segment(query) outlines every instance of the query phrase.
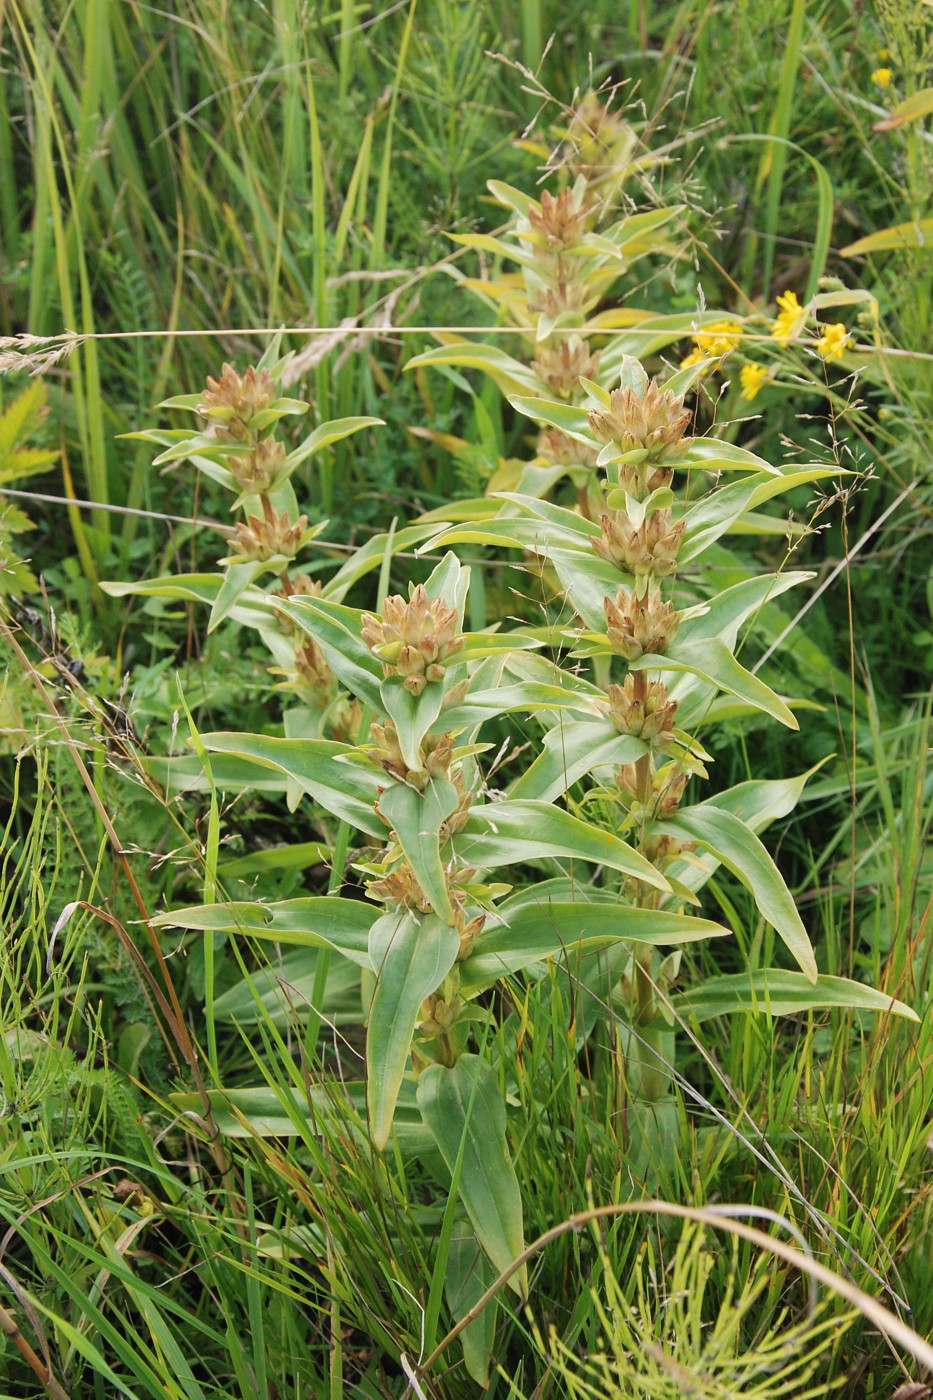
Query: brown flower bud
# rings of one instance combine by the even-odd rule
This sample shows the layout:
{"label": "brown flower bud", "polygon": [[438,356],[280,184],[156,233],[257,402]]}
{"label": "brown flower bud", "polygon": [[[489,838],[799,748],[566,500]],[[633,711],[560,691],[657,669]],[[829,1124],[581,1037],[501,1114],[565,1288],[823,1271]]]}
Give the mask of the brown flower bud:
{"label": "brown flower bud", "polygon": [[675,523],[670,508],[652,512],[637,529],[632,526],[626,511],[609,511],[601,516],[601,538],[591,541],[595,552],[627,573],[639,576],[664,577],[674,572],[685,524],[683,519]]}
{"label": "brown flower bud", "polygon": [[671,603],[662,600],[660,590],[648,591],[640,599],[636,593],[621,588],[613,600],[607,597],[604,602],[608,637],[613,648],[628,661],[635,661],[645,654],[663,654],[676,635],[679,625],[679,615]]}
{"label": "brown flower bud", "polygon": [[244,456],[233,456],[226,461],[237,485],[241,491],[259,495],[268,494],[276,485],[286,461],[285,445],[271,435],[262,439],[252,451]]}
{"label": "brown flower bud", "polygon": [[368,893],[375,899],[391,905],[397,905],[419,912],[429,912],[431,907],[408,861],[403,861],[383,877],[369,881],[367,887]]}
{"label": "brown flower bud", "polygon": [[421,1019],[418,1026],[419,1033],[427,1040],[435,1039],[448,1033],[457,1020],[463,1005],[463,999],[453,989],[444,987],[440,991],[433,993],[421,1004]]}
{"label": "brown flower bud", "polygon": [[609,716],[620,733],[642,738],[646,742],[662,741],[672,735],[677,702],[668,700],[666,688],[661,682],[645,681],[643,695],[636,692],[635,677],[630,673],[621,685],[608,686]]}
{"label": "brown flower bud", "polygon": [[539,433],[536,444],[536,455],[546,465],[557,465],[575,467],[595,468],[598,452],[587,444],[571,437],[559,429],[548,429]]}
{"label": "brown flower bud", "polygon": [[[587,304],[588,290],[585,285],[572,282],[561,282],[557,286],[543,287],[536,293],[534,300],[529,300],[529,309],[532,313],[545,315],[554,319],[567,313],[581,313]],[[592,303],[593,295],[590,291],[589,296]]]}
{"label": "brown flower bud", "polygon": [[430,600],[424,587],[421,583],[414,588],[409,601],[398,595],[387,597],[383,603],[381,619],[371,614],[363,615],[362,640],[383,663],[385,675],[399,674],[405,678],[405,687],[413,694],[418,695],[426,684],[443,678],[445,663],[463,647],[463,637],[457,635],[457,613],[440,599]]}
{"label": "brown flower bud", "polygon": [[367,751],[369,758],[395,777],[423,789],[431,778],[447,776],[453,749],[453,737],[450,733],[430,734],[423,739],[420,748],[422,767],[416,771],[409,769],[403,758],[395,724],[389,721],[383,726],[375,723],[371,724],[371,736],[375,745]]}
{"label": "brown flower bud", "polygon": [[457,956],[457,961],[465,961],[472,953],[475,945],[476,939],[481,932],[486,922],[486,914],[481,914],[467,920],[460,909],[455,909],[455,922],[460,938],[460,946]]}
{"label": "brown flower bud", "polygon": [[621,387],[612,391],[608,410],[592,410],[587,414],[590,427],[597,440],[604,444],[615,443],[623,453],[642,449],[649,459],[656,462],[682,452],[686,446],[685,431],[691,416],[684,408],[682,397],[660,390],[656,380],[652,380],[642,394],[630,387]]}
{"label": "brown flower bud", "polygon": [[576,336],[570,336],[555,347],[541,347],[531,366],[536,374],[553,392],[566,399],[576,390],[581,376],[591,379],[595,378],[600,352],[591,353],[588,342]]}
{"label": "brown flower bud", "polygon": [[313,692],[330,692],[335,684],[333,675],[325,660],[322,650],[313,638],[307,637],[296,644],[295,655],[295,668],[298,681]]}
{"label": "brown flower bud", "polygon": [[615,185],[625,178],[637,145],[637,137],[631,125],[606,107],[594,93],[589,92],[574,111],[568,130],[568,146],[567,161],[572,177],[582,173],[591,187],[599,188],[603,184]]}
{"label": "brown flower bud", "polygon": [[219,381],[209,376],[198,411],[210,421],[218,425],[233,437],[239,439],[245,436],[253,418],[268,409],[277,397],[276,384],[266,369],[258,371],[250,365],[242,376],[230,365],[224,363]]}
{"label": "brown flower bud", "polygon": [[293,523],[286,512],[279,514],[271,512],[267,518],[251,516],[248,523],[238,522],[235,527],[234,534],[229,543],[229,557],[232,562],[256,561],[265,562],[276,556],[294,557],[301,543],[302,536],[307,526],[307,516],[301,516]]}
{"label": "brown flower bud", "polygon": [[578,198],[572,188],[566,188],[555,197],[546,190],[542,192],[539,209],[531,204],[528,209],[528,220],[534,230],[544,238],[548,247],[555,251],[562,251],[579,242],[586,229],[591,212],[585,201]]}

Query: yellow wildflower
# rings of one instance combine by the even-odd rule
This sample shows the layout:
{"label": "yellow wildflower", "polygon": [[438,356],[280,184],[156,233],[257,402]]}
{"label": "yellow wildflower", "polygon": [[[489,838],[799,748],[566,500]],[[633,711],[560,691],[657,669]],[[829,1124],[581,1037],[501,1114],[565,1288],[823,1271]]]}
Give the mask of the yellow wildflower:
{"label": "yellow wildflower", "polygon": [[737,347],[742,335],[742,327],[735,321],[725,320],[711,323],[694,333],[693,337],[697,347],[707,355],[717,358],[722,358]]}
{"label": "yellow wildflower", "polygon": [[682,369],[707,359],[721,360],[738,345],[742,335],[742,326],[734,321],[724,320],[711,323],[693,333],[693,337],[695,348],[679,363]]}
{"label": "yellow wildflower", "polygon": [[772,325],[771,333],[772,337],[785,344],[798,334],[806,317],[806,310],[800,306],[796,294],[792,291],[788,291],[777,297],[779,313]]}
{"label": "yellow wildflower", "polygon": [[849,339],[846,327],[843,323],[833,323],[821,327],[822,333],[817,342],[816,349],[825,362],[840,359]]}
{"label": "yellow wildflower", "polygon": [[705,360],[707,357],[701,349],[695,348],[680,361],[680,368],[686,368]]}
{"label": "yellow wildflower", "polygon": [[880,67],[871,72],[871,81],[883,89],[887,89],[891,83],[893,74],[891,68],[887,67]]}
{"label": "yellow wildflower", "polygon": [[748,401],[752,401],[768,379],[768,371],[764,366],[753,364],[747,364],[740,370],[741,397]]}

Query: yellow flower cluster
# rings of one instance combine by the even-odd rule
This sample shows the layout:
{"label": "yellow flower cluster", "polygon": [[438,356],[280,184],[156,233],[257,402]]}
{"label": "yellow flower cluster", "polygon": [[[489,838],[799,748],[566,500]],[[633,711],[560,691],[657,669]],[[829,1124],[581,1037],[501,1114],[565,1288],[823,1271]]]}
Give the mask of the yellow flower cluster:
{"label": "yellow flower cluster", "polygon": [[794,291],[788,291],[776,297],[779,313],[772,325],[771,336],[784,344],[798,335],[806,319],[806,309],[801,307]]}
{"label": "yellow flower cluster", "polygon": [[871,81],[883,89],[887,89],[891,83],[893,75],[892,69],[888,67],[880,67],[871,72]]}
{"label": "yellow flower cluster", "polygon": [[724,320],[711,323],[693,334],[695,347],[681,362],[681,367],[686,367],[707,359],[720,360],[736,348],[743,334],[741,325],[734,321]]}
{"label": "yellow flower cluster", "polygon": [[741,397],[748,401],[752,401],[769,378],[768,370],[764,366],[755,364],[747,364],[740,370]]}
{"label": "yellow flower cluster", "polygon": [[849,336],[846,327],[843,323],[826,324],[820,328],[822,333],[818,339],[816,347],[819,354],[825,362],[840,359],[849,341]]}

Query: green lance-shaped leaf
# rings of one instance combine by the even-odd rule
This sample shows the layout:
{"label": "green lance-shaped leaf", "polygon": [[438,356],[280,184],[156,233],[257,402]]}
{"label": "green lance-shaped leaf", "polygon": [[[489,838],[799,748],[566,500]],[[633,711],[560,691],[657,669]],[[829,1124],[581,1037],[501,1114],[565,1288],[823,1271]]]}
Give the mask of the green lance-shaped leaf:
{"label": "green lance-shaped leaf", "polygon": [[568,678],[568,685],[562,686],[531,681],[474,691],[461,703],[442,713],[433,727],[434,732],[471,728],[491,718],[511,712],[535,712],[568,710],[592,719],[596,712],[595,700],[600,694],[582,686],[576,690],[577,678]]}
{"label": "green lance-shaped leaf", "polygon": [[332,960],[328,968],[322,1001],[315,1002],[319,952],[313,948],[300,948],[284,956],[276,958],[270,966],[257,968],[218,996],[214,1003],[215,1020],[233,1024],[249,1025],[270,1023],[283,1028],[314,1007],[325,1030],[332,1025],[359,1024],[361,1016],[361,992],[359,967],[349,960]]}
{"label": "green lance-shaped leaf", "polygon": [[250,760],[258,765],[284,774],[329,812],[368,834],[384,838],[385,830],[372,806],[383,784],[379,774],[358,764],[340,761],[342,756],[352,752],[351,746],[327,740],[290,739],[258,735],[216,732],[203,736],[204,747],[210,752],[218,752]]}
{"label": "green lance-shaped leaf", "polygon": [[396,726],[400,748],[407,767],[416,772],[422,768],[420,746],[425,736],[431,729],[441,712],[445,687],[442,681],[429,682],[417,697],[413,695],[404,687],[404,677],[392,676],[382,682],[379,693],[381,702],[377,711],[385,711]]}
{"label": "green lance-shaped leaf", "polygon": [[254,901],[230,901],[223,903],[193,906],[158,914],[150,920],[154,927],[175,927],[208,932],[230,932],[293,945],[330,948],[360,967],[371,969],[369,946],[370,931],[380,912],[376,907],[359,900],[328,896],[308,896],[265,904]]}
{"label": "green lance-shaped leaf", "polygon": [[[342,1081],[339,1095],[331,1085],[310,1085],[303,1090],[279,1082],[274,1086],[261,1085],[223,1090],[207,1090],[213,1119],[222,1135],[237,1138],[307,1136],[318,1117],[332,1120],[337,1114],[342,1131],[348,1131],[361,1146],[368,1147],[369,1139],[361,1116],[365,1112],[366,1088],[361,1081]],[[413,1092],[409,1095],[403,1088],[393,1120],[395,1140],[403,1157],[416,1159],[423,1164],[433,1157],[438,1172],[442,1171],[442,1164],[432,1135],[424,1123]],[[203,1096],[197,1093],[175,1093],[168,1097],[179,1113],[203,1114]]]}
{"label": "green lance-shaped leaf", "polygon": [[285,475],[290,476],[299,465],[317,452],[367,427],[384,425],[384,420],[372,417],[358,416],[334,420],[320,424],[313,431],[302,443],[287,456],[285,466]]}
{"label": "green lance-shaped leaf", "polygon": [[548,958],[566,955],[571,961],[579,955],[626,942],[659,946],[675,946],[730,934],[728,929],[712,921],[663,910],[651,910],[629,906],[621,902],[549,901],[542,899],[539,904],[524,903],[513,909],[510,901],[496,912],[502,923],[487,923],[471,956],[460,965],[462,995],[474,997],[503,977]]}
{"label": "green lance-shaped leaf", "polygon": [[278,571],[287,567],[289,561],[283,554],[267,560],[255,560],[239,563],[231,563],[225,568],[222,583],[212,606],[208,626],[209,633],[215,630],[233,611],[242,595],[252,584],[255,580],[270,570]]}
{"label": "green lance-shaped leaf", "polygon": [[327,600],[340,602],[351,587],[366,574],[380,568],[388,550],[393,556],[401,550],[408,550],[436,533],[436,527],[427,523],[420,523],[390,532],[385,532],[372,537],[352,553],[348,559],[323,587],[323,595]]}
{"label": "green lance-shaped leaf", "polygon": [[413,912],[401,911],[383,915],[370,930],[369,951],[376,978],[367,1031],[367,1099],[373,1143],[380,1152],[386,1147],[392,1128],[394,1112],[422,1002],[439,987],[455,963],[461,942],[455,929],[432,914],[420,919]]}
{"label": "green lance-shaped leaf", "polygon": [[547,388],[530,368],[497,347],[458,341],[433,348],[410,359],[405,366],[405,370],[436,365],[464,367],[479,369],[490,377],[503,394],[521,391],[534,395],[544,395]]}
{"label": "green lance-shaped leaf", "polygon": [[545,802],[508,800],[473,809],[466,828],[453,839],[458,860],[485,869],[549,857],[570,857],[605,865],[669,893],[669,884],[649,861],[617,837]]}
{"label": "green lance-shaped leaf", "polygon": [[628,735],[620,735],[610,720],[606,719],[590,723],[577,720],[569,724],[557,724],[544,735],[542,751],[514,784],[510,794],[513,799],[532,799],[551,803],[581,778],[601,765],[633,763],[647,751],[647,746],[641,739]]}
{"label": "green lance-shaped leaf", "polygon": [[774,969],[761,969],[754,972],[708,979],[699,986],[672,998],[674,1011],[689,1021],[694,1018],[701,1021],[717,1016],[745,1012],[783,1016],[827,1008],[854,1009],[899,1016],[915,1021],[920,1019],[909,1006],[875,989],[846,978],[820,975],[813,983],[801,973]]}
{"label": "green lance-shaped leaf", "polygon": [[[449,1244],[445,1277],[445,1294],[454,1321],[458,1322],[468,1314],[495,1280],[495,1271],[482,1249],[475,1233],[467,1221],[458,1221],[454,1224]],[[484,1389],[487,1385],[490,1359],[495,1336],[497,1300],[494,1296],[477,1316],[468,1324],[460,1335],[466,1369],[471,1378]]]}
{"label": "green lance-shaped leaf", "polygon": [[437,914],[449,922],[453,922],[454,915],[440,852],[440,829],[443,822],[457,810],[459,798],[456,788],[450,781],[441,778],[431,781],[422,793],[404,782],[394,782],[379,798],[379,811],[391,824],[398,840],[424,892]]}
{"label": "green lance-shaped leaf", "polygon": [[[131,582],[105,581],[98,586],[110,597],[138,596],[145,597],[160,597],[172,600],[191,601],[214,605],[224,584],[224,574],[219,572],[212,574],[178,574]],[[237,600],[230,614],[235,620],[256,629],[269,628],[273,621],[272,609],[262,592],[249,588]]]}
{"label": "green lance-shaped leaf", "polygon": [[675,671],[690,673],[714,684],[720,689],[741,699],[792,729],[798,729],[797,720],[785,702],[768,686],[740,664],[724,641],[714,638],[702,640],[683,641],[679,636],[664,655],[646,654],[629,665],[632,670]]}
{"label": "green lance-shaped leaf", "polygon": [[348,690],[377,714],[383,710],[380,691],[383,674],[382,666],[362,640],[361,634],[363,614],[359,611],[322,598],[299,597],[287,600],[280,605],[282,611],[319,643],[329,667]]}
{"label": "green lance-shaped leaf", "polygon": [[813,949],[790,892],[765,847],[754,833],[739,817],[723,809],[717,809],[707,804],[696,808],[683,808],[676,816],[653,826],[657,832],[692,841],[721,861],[751,893],[763,918],[774,927],[810,982],[816,984],[818,973]]}
{"label": "green lance-shaped leaf", "polygon": [[[505,1107],[494,1067],[475,1054],[463,1054],[453,1068],[431,1064],[421,1076],[418,1085],[418,1104],[452,1175],[459,1163],[458,1193],[480,1242],[498,1272],[507,1269],[521,1253],[524,1247],[522,1202],[518,1182],[507,1148]],[[524,1266],[510,1279],[510,1286],[522,1297],[528,1292],[527,1270]]]}

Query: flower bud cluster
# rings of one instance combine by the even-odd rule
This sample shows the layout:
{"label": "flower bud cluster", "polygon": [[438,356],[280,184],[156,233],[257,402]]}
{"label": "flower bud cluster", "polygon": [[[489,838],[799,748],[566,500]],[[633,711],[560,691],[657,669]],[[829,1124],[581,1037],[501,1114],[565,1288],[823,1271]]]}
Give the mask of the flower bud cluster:
{"label": "flower bud cluster", "polygon": [[266,517],[250,516],[247,523],[237,522],[230,543],[230,562],[266,562],[276,557],[283,557],[287,560],[294,558],[299,549],[308,523],[307,517],[303,515],[293,522],[287,512],[277,513],[270,510]]}
{"label": "flower bud cluster", "polygon": [[229,364],[225,363],[219,380],[209,376],[198,410],[206,418],[218,429],[218,435],[227,440],[245,440],[249,435],[254,419],[269,409],[277,396],[277,385],[267,370],[256,370],[252,365],[241,375]]}
{"label": "flower bud cluster", "polygon": [[649,792],[641,796],[641,776],[637,763],[621,765],[617,769],[615,775],[616,786],[623,801],[637,817],[649,821],[674,815],[680,806],[686,786],[691,774],[682,768],[666,767],[652,773]]}
{"label": "flower bud cluster", "polygon": [[665,686],[659,681],[644,681],[638,687],[634,675],[630,673],[621,685],[613,684],[608,687],[609,717],[619,732],[641,738],[646,742],[659,744],[672,737],[677,704],[675,700],[668,700]]}
{"label": "flower bud cluster", "polygon": [[685,431],[690,421],[690,414],[684,407],[683,398],[659,388],[656,380],[651,380],[642,393],[627,385],[611,391],[609,409],[591,409],[587,415],[590,428],[599,443],[616,445],[622,453],[643,452],[647,460],[659,462],[683,452],[688,444]]}
{"label": "flower bud cluster", "polygon": [[262,496],[271,492],[283,481],[287,455],[284,445],[275,435],[271,434],[259,440],[254,449],[245,455],[233,455],[226,460],[229,470],[242,493]]}
{"label": "flower bud cluster", "polygon": [[552,347],[545,346],[541,348],[531,366],[537,375],[553,392],[566,399],[571,397],[577,391],[580,377],[594,378],[598,369],[599,352],[591,352],[588,341],[571,335]]}
{"label": "flower bud cluster", "polygon": [[659,589],[645,592],[641,597],[621,587],[614,600],[606,596],[604,601],[608,638],[615,651],[630,662],[637,660],[644,654],[664,654],[668,646],[675,639],[679,626],[679,614],[671,603],[663,600]]}
{"label": "flower bud cluster", "polygon": [[592,219],[592,210],[585,193],[579,194],[571,188],[566,188],[555,197],[546,190],[542,192],[539,209],[532,204],[528,208],[528,221],[549,250],[559,252],[569,249],[580,242]]}
{"label": "flower bud cluster", "polygon": [[685,526],[685,520],[674,521],[671,510],[666,508],[652,512],[638,527],[632,525],[629,515],[623,510],[605,512],[600,518],[601,537],[592,539],[592,547],[599,556],[616,565],[621,571],[639,577],[663,578],[673,573],[677,566],[677,558]]}
{"label": "flower bud cluster", "polygon": [[363,615],[362,640],[382,662],[385,675],[403,675],[406,690],[417,697],[428,683],[443,679],[445,664],[463,648],[463,638],[457,633],[457,612],[440,599],[430,600],[423,585],[419,584],[412,591],[410,601],[399,595],[387,597],[383,603],[381,619],[372,614]]}

